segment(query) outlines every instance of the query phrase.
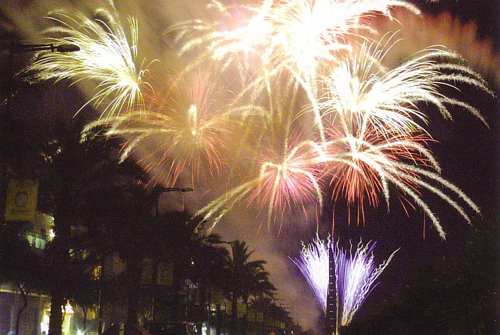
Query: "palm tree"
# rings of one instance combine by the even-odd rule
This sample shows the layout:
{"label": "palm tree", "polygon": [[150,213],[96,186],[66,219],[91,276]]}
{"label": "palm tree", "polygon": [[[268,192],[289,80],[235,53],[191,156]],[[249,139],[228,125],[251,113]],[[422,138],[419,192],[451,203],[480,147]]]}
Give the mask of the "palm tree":
{"label": "palm tree", "polygon": [[138,325],[138,317],[140,310],[141,282],[142,264],[144,258],[164,259],[170,250],[163,236],[168,236],[167,227],[160,224],[158,217],[153,216],[153,208],[161,192],[161,187],[152,188],[147,185],[146,178],[136,165],[132,164],[124,168],[121,175],[105,189],[97,188],[87,204],[89,216],[86,221],[88,225],[88,243],[85,247],[87,251],[92,250],[96,258],[102,262],[109,255],[117,254],[126,264],[126,271],[119,281],[113,280],[122,284],[121,289],[125,292],[127,300],[127,309],[126,332],[131,331]]}
{"label": "palm tree", "polygon": [[[82,141],[80,134],[84,122],[80,120],[73,120],[69,122],[58,121],[46,127],[38,127],[28,121],[15,124],[17,131],[10,132],[9,145],[16,144],[16,154],[9,157],[6,161],[10,171],[17,176],[35,178],[39,180],[39,196],[38,207],[40,211],[53,214],[55,238],[44,254],[49,270],[47,273],[52,306],[51,311],[49,329],[51,335],[60,335],[63,318],[61,306],[71,297],[75,290],[68,275],[73,272],[76,259],[69,255],[69,250],[73,248],[75,237],[72,233],[72,227],[84,224],[88,195],[112,181],[120,168],[114,153],[116,149],[112,142],[99,139]],[[11,149],[4,146],[2,152],[12,153]]]}
{"label": "palm tree", "polygon": [[[203,316],[205,320],[209,320],[209,316],[206,312],[208,311],[207,306],[212,303],[211,296],[211,292],[215,289],[223,290],[224,288],[222,284],[225,278],[225,258],[228,254],[227,249],[220,246],[221,242],[220,236],[216,234],[207,234],[201,231],[193,232],[191,243],[191,264],[188,276],[198,286],[198,290],[199,303],[205,313]],[[201,323],[198,323],[199,331],[201,333]]]}
{"label": "palm tree", "polygon": [[274,286],[270,281],[269,272],[261,270],[254,274],[252,280],[249,280],[248,287],[247,291],[243,295],[243,299],[247,306],[251,297],[265,297],[274,298],[276,290]]}
{"label": "palm tree", "polygon": [[273,320],[283,322],[287,325],[293,325],[293,321],[290,316],[288,310],[283,307],[272,297],[264,296],[254,298],[251,302],[251,305],[253,309],[260,312],[264,314],[264,320]]}
{"label": "palm tree", "polygon": [[231,301],[232,319],[232,323],[233,331],[236,331],[237,317],[237,306],[240,299],[246,303],[251,296],[256,296],[268,294],[272,294],[275,289],[269,281],[269,274],[264,270],[265,260],[249,260],[254,252],[249,250],[248,245],[243,241],[236,240],[231,243],[232,254],[225,257],[225,265],[227,274],[226,285],[226,291]]}

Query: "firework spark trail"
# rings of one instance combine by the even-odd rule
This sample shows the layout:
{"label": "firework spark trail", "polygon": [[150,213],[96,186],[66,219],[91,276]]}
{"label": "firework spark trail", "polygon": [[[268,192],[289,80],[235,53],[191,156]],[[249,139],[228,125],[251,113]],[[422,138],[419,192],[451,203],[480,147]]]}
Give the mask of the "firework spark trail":
{"label": "firework spark trail", "polygon": [[[461,58],[449,51],[435,48],[423,51],[414,58],[393,69],[382,67],[382,61],[391,48],[393,34],[375,44],[363,44],[359,51],[342,60],[332,74],[324,78],[327,93],[320,103],[329,117],[331,126],[327,131],[329,139],[327,159],[343,157],[352,163],[348,165],[342,164],[325,165],[331,170],[334,199],[345,197],[350,205],[357,205],[362,214],[366,198],[371,206],[378,206],[381,193],[389,206],[389,184],[393,185],[414,201],[431,219],[440,236],[444,239],[445,234],[437,216],[433,213],[420,194],[420,190],[424,189],[436,195],[445,201],[470,223],[470,218],[461,206],[440,189],[453,192],[478,214],[480,210],[463,192],[440,176],[441,171],[438,162],[425,144],[432,140],[424,126],[428,121],[427,115],[422,111],[421,104],[434,105],[444,118],[452,119],[451,106],[457,106],[473,115],[487,126],[487,122],[476,108],[465,102],[445,96],[440,92],[441,87],[454,88],[457,83],[469,85],[488,94],[494,94],[480,77],[461,63]],[[448,72],[443,74],[445,68]]]}
{"label": "firework spark trail", "polygon": [[330,246],[334,252],[336,268],[336,276],[337,280],[336,285],[341,318],[340,323],[343,326],[348,326],[351,322],[356,313],[377,284],[377,279],[389,264],[398,250],[393,251],[389,257],[377,266],[376,266],[373,252],[377,243],[368,242],[367,244],[359,242],[354,253],[352,245],[349,251],[340,248],[338,244]]}
{"label": "firework spark trail", "polygon": [[35,60],[24,72],[34,74],[35,80],[52,80],[59,81],[68,80],[74,84],[90,80],[96,86],[94,94],[82,108],[89,104],[93,104],[100,111],[102,118],[111,117],[124,111],[140,108],[143,104],[143,96],[142,89],[150,84],[143,80],[148,68],[138,58],[138,21],[131,17],[128,20],[128,32],[121,23],[112,13],[102,9],[96,13],[97,18],[90,18],[82,13],[73,13],[69,14],[63,11],[54,12],[48,18],[55,25],[45,30],[46,42],[56,44],[71,44],[76,45],[81,49],[77,52],[68,53],[52,52],[44,52],[38,55]]}
{"label": "firework spark trail", "polygon": [[289,71],[304,90],[311,104],[314,117],[314,123],[318,130],[321,142],[325,143],[326,139],[322,113],[318,102],[319,94],[316,81],[321,74],[320,68],[325,64],[330,67],[337,62],[338,51],[351,51],[352,45],[344,38],[358,35],[353,31],[374,30],[368,25],[363,23],[363,19],[375,12],[390,17],[390,9],[394,7],[402,7],[419,14],[419,9],[403,1],[348,1],[326,0],[315,1],[307,0],[291,0],[286,2],[281,6],[277,6],[272,19],[278,30],[275,43],[277,51],[273,67]]}
{"label": "firework spark trail", "polygon": [[329,240],[324,241],[317,238],[308,245],[304,245],[299,257],[291,259],[300,271],[313,291],[319,305],[325,313],[328,292],[329,272],[329,248],[332,248],[336,267],[335,271],[336,275],[337,305],[340,318],[339,323],[343,326],[348,326],[352,321],[356,313],[377,284],[377,280],[392,260],[398,250],[393,251],[389,257],[377,266],[375,262],[374,253],[376,242],[369,242],[365,244],[359,242],[354,251],[352,246],[347,250],[339,247],[338,243],[334,243]]}
{"label": "firework spark trail", "polygon": [[240,149],[234,152],[237,157],[236,161],[241,168],[237,169],[233,166],[234,170],[241,170],[235,181],[229,185],[229,190],[198,211],[198,215],[211,222],[213,226],[230,210],[237,205],[245,204],[249,207],[255,205],[260,211],[267,213],[267,224],[284,222],[285,214],[292,212],[303,216],[306,220],[313,211],[313,218],[317,216],[323,205],[321,179],[322,149],[318,142],[308,139],[301,128],[305,122],[296,112],[293,94],[293,89],[284,84],[276,89],[274,101],[277,105],[271,110],[253,105],[242,108],[242,113],[253,116],[247,118],[247,122],[241,123],[244,127],[239,133],[238,141]]}
{"label": "firework spark trail", "polygon": [[[419,122],[427,123],[428,118],[418,104],[423,102],[436,107],[445,118],[452,119],[452,115],[447,106],[459,106],[479,119],[487,126],[486,120],[473,106],[462,101],[444,96],[440,91],[444,86],[454,88],[458,84],[466,84],[493,95],[493,93],[481,78],[460,62],[462,60],[455,54],[445,49],[430,49],[422,51],[414,58],[395,68],[387,70],[381,65],[384,57],[392,49],[391,41],[395,35],[389,35],[387,39],[373,44],[364,43],[359,51],[339,61],[339,65],[324,80],[328,89],[322,105],[326,113],[340,118],[345,135],[362,138],[368,126],[372,126],[380,133],[396,131],[403,135],[426,130]],[[454,72],[443,74],[442,69],[447,69]]]}
{"label": "firework spark trail", "polygon": [[266,0],[259,6],[227,6],[217,1],[212,1],[207,5],[207,9],[215,12],[217,17],[212,21],[197,19],[185,21],[171,26],[166,33],[173,33],[177,36],[175,40],[183,45],[178,52],[182,56],[201,47],[203,52],[199,59],[210,58],[215,61],[222,63],[221,67],[223,70],[233,63],[240,64],[240,56],[247,60],[250,55],[254,55],[266,45],[268,37],[272,34],[272,29],[267,19],[272,5],[272,0]]}
{"label": "firework spark trail", "polygon": [[308,245],[303,245],[300,255],[296,258],[291,258],[292,262],[296,265],[313,291],[315,297],[319,305],[324,312],[326,311],[329,279],[329,253],[328,246],[330,245],[330,241],[323,241],[318,238]]}
{"label": "firework spark trail", "polygon": [[245,200],[248,205],[256,204],[260,208],[265,208],[267,213],[267,223],[278,221],[284,217],[284,213],[298,209],[306,218],[308,214],[307,208],[311,203],[318,207],[322,208],[322,193],[319,179],[320,171],[317,165],[319,161],[319,147],[314,141],[304,141],[290,148],[286,153],[282,161],[263,160],[260,164],[258,176],[233,188],[197,212],[204,220],[212,222],[214,227],[222,217],[238,203]]}
{"label": "firework spark trail", "polygon": [[[434,227],[443,240],[446,235],[438,217],[431,210],[420,193],[421,188],[434,194],[446,202],[458,212],[469,224],[472,220],[463,207],[442,190],[455,194],[470,208],[476,213],[480,213],[479,207],[456,186],[445,179],[440,174],[440,167],[430,151],[424,144],[428,139],[423,135],[416,137],[403,137],[396,135],[391,138],[377,138],[375,132],[365,140],[352,138],[336,141],[335,146],[328,149],[334,153],[324,156],[323,161],[328,162],[329,158],[339,163],[341,157],[350,164],[337,164],[331,167],[333,198],[345,197],[351,206],[360,206],[362,211],[364,202],[367,198],[370,205],[376,207],[379,203],[379,195],[383,194],[389,207],[389,185],[393,185],[413,200],[430,218]],[[344,149],[337,149],[343,141]],[[349,152],[352,147],[356,147],[355,151]]]}

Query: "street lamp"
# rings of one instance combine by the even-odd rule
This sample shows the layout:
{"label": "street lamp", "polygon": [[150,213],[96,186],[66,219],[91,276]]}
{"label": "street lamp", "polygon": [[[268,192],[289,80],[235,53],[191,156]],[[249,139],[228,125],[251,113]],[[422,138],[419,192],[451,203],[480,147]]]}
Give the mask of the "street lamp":
{"label": "street lamp", "polygon": [[[2,130],[5,134],[8,127],[8,123],[11,112],[12,86],[14,74],[14,55],[18,54],[39,52],[42,51],[59,52],[63,53],[76,52],[80,50],[79,46],[75,44],[20,44],[13,42],[3,49],[9,51],[9,56],[7,74],[7,82],[5,103],[5,107]],[[7,167],[5,162],[0,168],[2,176],[0,176],[1,186],[1,191],[4,191],[3,194],[1,206],[3,208],[5,207],[7,175]],[[4,210],[0,212],[4,214],[0,219],[4,219],[5,215]]]}
{"label": "street lamp", "polygon": [[[2,132],[3,130],[4,134],[8,128],[8,122],[11,112],[12,84],[13,82],[14,64],[14,55],[24,53],[30,53],[42,51],[59,52],[75,52],[80,50],[79,46],[72,44],[62,44],[58,45],[50,44],[21,44],[11,43],[8,48],[9,54],[7,77],[8,81],[6,91],[7,96],[5,100],[6,106]],[[3,176],[1,176],[2,181],[1,190],[4,191],[2,202],[3,211],[3,221],[5,221],[5,206],[7,191],[7,163],[3,163],[1,167]],[[19,326],[20,314],[17,316],[15,333],[19,335]]]}
{"label": "street lamp", "polygon": [[179,192],[183,193],[192,192],[194,191],[194,189],[190,187],[181,188],[175,187],[169,187],[165,188],[161,188],[161,191],[164,192]]}
{"label": "street lamp", "polygon": [[9,84],[8,82],[6,102],[7,108],[7,115],[10,114],[10,100],[12,92],[13,67],[14,63],[14,55],[18,54],[39,52],[42,51],[46,51],[63,53],[67,53],[80,51],[80,47],[75,44],[23,44],[11,43],[7,48],[9,53],[8,76]]}
{"label": "street lamp", "polygon": [[75,52],[80,51],[80,47],[75,44],[57,44],[59,45],[51,44],[20,44],[12,43],[9,48],[10,54],[29,53],[43,51],[57,52],[64,53]]}
{"label": "street lamp", "polygon": [[57,52],[62,53],[67,53],[80,51],[80,47],[75,44],[23,44],[11,43],[7,49],[9,50],[8,79],[9,81],[7,89],[6,105],[7,109],[6,115],[10,115],[10,101],[12,93],[12,83],[13,75],[14,55],[18,54],[27,53],[31,53],[43,51]]}

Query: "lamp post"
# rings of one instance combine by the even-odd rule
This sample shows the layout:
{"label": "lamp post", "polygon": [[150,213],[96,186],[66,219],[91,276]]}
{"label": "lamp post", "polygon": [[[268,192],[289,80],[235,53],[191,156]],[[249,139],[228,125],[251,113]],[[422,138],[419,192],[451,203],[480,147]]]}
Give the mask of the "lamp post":
{"label": "lamp post", "polygon": [[[166,193],[173,192],[186,193],[195,191],[192,187],[165,187],[158,185],[153,189],[152,194],[155,194],[156,199],[155,208],[155,217],[158,219],[160,210],[159,209],[160,198],[161,194]],[[156,300],[153,295],[152,304],[152,311],[151,311],[153,323],[155,319],[155,310]],[[176,301],[175,306],[175,314],[177,319],[178,304]],[[158,269],[158,264],[156,264],[154,272],[156,277]],[[176,322],[176,329],[178,326]]]}
{"label": "lamp post", "polygon": [[[50,44],[21,44],[11,43],[7,48],[9,55],[7,74],[7,83],[5,104],[6,108],[4,112],[3,125],[1,126],[3,134],[6,134],[6,130],[8,129],[8,123],[11,113],[11,99],[13,94],[12,90],[14,73],[14,55],[24,53],[30,53],[43,51],[58,52],[75,52],[80,50],[79,46],[72,44],[62,44],[58,45]],[[3,175],[1,189],[4,192],[1,200],[3,200],[2,205],[3,220],[5,223],[5,211],[7,188],[7,162],[1,162],[1,168]],[[17,316],[15,333],[19,335],[19,320],[24,309],[24,307],[22,307]]]}
{"label": "lamp post", "polygon": [[44,51],[64,53],[67,53],[80,51],[80,47],[75,44],[23,44],[11,43],[7,49],[9,53],[8,76],[9,84],[8,82],[6,103],[7,105],[7,117],[10,113],[10,103],[12,92],[13,66],[14,64],[14,55],[19,54],[39,52]]}
{"label": "lamp post", "polygon": [[[7,74],[7,83],[5,103],[6,108],[5,108],[2,128],[2,132],[5,134],[8,127],[8,123],[11,112],[11,99],[13,94],[12,85],[13,87],[14,67],[14,55],[27,53],[31,53],[44,51],[65,53],[72,52],[76,52],[80,50],[80,46],[73,44],[23,44],[11,43],[5,48],[9,54]],[[2,205],[3,221],[5,221],[5,208],[7,176],[7,168],[6,163],[2,162],[2,169],[3,177],[1,190],[4,192],[2,199],[3,201]]]}
{"label": "lamp post", "polygon": [[[235,295],[234,288],[233,289],[233,294],[231,304],[231,334],[236,333],[237,331],[239,320],[238,321],[237,308],[237,303],[234,296]],[[231,250],[233,259],[234,261],[235,253],[235,246],[236,240],[232,241],[220,241],[221,244],[226,244],[231,246]]]}
{"label": "lamp post", "polygon": [[53,44],[18,44],[12,43],[9,49],[11,54],[26,53],[37,52],[42,51],[59,52],[64,53],[80,51],[80,47],[75,44],[57,44],[59,45]]}

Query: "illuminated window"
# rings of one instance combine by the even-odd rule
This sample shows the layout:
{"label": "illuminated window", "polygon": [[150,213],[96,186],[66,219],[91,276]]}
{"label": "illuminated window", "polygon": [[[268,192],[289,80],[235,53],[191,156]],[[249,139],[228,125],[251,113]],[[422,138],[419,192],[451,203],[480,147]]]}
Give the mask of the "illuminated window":
{"label": "illuminated window", "polygon": [[26,239],[31,247],[38,249],[45,249],[47,242],[44,238],[41,237],[37,234],[33,233],[30,232],[25,235]]}
{"label": "illuminated window", "polygon": [[97,266],[95,266],[92,271],[91,275],[91,279],[93,280],[97,280],[101,279],[102,274],[102,270],[103,270],[101,265]]}
{"label": "illuminated window", "polygon": [[56,234],[55,233],[54,229],[50,228],[49,232],[48,233],[48,240],[51,241],[54,239]]}

